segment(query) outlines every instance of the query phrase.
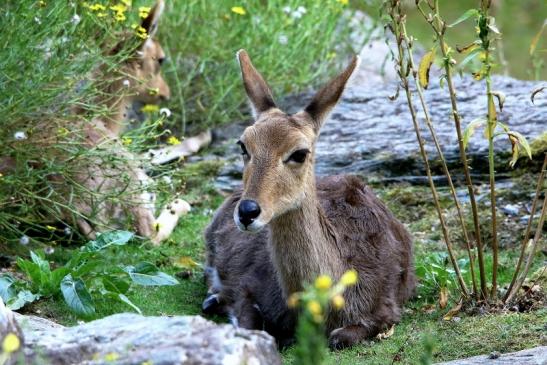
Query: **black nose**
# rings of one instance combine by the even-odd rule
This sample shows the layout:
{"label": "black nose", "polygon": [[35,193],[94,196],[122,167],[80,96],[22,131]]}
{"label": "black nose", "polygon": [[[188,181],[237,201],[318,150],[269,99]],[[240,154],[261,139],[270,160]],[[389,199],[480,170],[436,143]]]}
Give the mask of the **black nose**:
{"label": "black nose", "polygon": [[240,222],[246,227],[252,223],[256,217],[258,217],[261,211],[259,206],[256,201],[252,200],[242,200],[239,205],[238,213]]}

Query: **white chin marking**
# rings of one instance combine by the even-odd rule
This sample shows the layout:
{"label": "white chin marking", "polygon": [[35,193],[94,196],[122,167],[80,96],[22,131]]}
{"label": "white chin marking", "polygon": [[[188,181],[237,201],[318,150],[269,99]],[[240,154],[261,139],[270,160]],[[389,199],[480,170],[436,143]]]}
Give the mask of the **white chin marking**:
{"label": "white chin marking", "polygon": [[236,225],[239,230],[243,232],[256,233],[263,229],[266,224],[260,220],[258,219],[256,220],[248,226],[246,227],[240,222],[239,217],[237,211],[234,211],[233,217],[235,225]]}

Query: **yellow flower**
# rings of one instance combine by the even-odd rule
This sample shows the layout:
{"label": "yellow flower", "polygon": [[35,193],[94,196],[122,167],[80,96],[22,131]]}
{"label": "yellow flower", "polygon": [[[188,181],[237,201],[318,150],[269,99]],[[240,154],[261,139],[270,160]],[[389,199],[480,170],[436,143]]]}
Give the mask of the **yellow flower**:
{"label": "yellow flower", "polygon": [[122,0],[120,1],[128,7],[130,7],[132,5],[132,1],[130,0]]}
{"label": "yellow flower", "polygon": [[104,360],[108,362],[113,362],[119,359],[119,354],[112,352],[105,354]]}
{"label": "yellow flower", "polygon": [[3,341],[2,346],[3,352],[8,353],[12,353],[16,351],[20,348],[20,339],[13,333],[8,333],[5,337]]}
{"label": "yellow flower", "polygon": [[56,229],[55,227],[48,225],[46,225],[46,229],[49,231],[55,231]]}
{"label": "yellow flower", "polygon": [[315,281],[315,287],[318,289],[322,290],[326,290],[330,288],[332,284],[332,280],[329,276],[325,275],[320,275]]}
{"label": "yellow flower", "polygon": [[141,111],[145,113],[151,113],[158,112],[159,108],[157,105],[151,104],[147,104],[141,108]]}
{"label": "yellow flower", "polygon": [[97,14],[97,17],[102,18],[102,17],[106,17],[108,14],[104,12],[101,12]]}
{"label": "yellow flower", "polygon": [[348,5],[349,1],[350,0],[335,0],[338,2],[343,5],[343,6]]}
{"label": "yellow flower", "polygon": [[127,137],[123,137],[122,140],[122,144],[125,146],[127,146],[131,144],[133,140],[131,138]]}
{"label": "yellow flower", "polygon": [[141,26],[137,26],[136,29],[136,34],[139,38],[143,39],[147,39],[148,38],[148,34],[146,30],[146,29]]}
{"label": "yellow flower", "polygon": [[124,5],[122,4],[118,4],[116,5],[110,6],[110,9],[118,13],[124,13],[127,9],[128,8]]}
{"label": "yellow flower", "polygon": [[315,300],[312,300],[308,302],[307,307],[310,313],[314,315],[320,315],[322,311],[321,306],[319,302]]}
{"label": "yellow flower", "polygon": [[159,94],[159,88],[149,88],[148,91],[149,95],[154,96]]}
{"label": "yellow flower", "polygon": [[41,7],[45,7],[46,6],[46,2],[42,0],[39,1],[39,6]]}
{"label": "yellow flower", "polygon": [[125,21],[126,19],[126,17],[124,13],[123,13],[117,12],[119,13],[116,13],[114,17],[115,19],[116,20],[122,22],[120,21]]}
{"label": "yellow flower", "polygon": [[354,285],[356,284],[358,279],[358,275],[356,270],[352,269],[344,273],[340,280],[340,282],[344,285]]}
{"label": "yellow flower", "polygon": [[93,11],[102,11],[106,10],[106,7],[104,5],[100,4],[93,4],[91,5],[87,5],[88,8]]}
{"label": "yellow flower", "polygon": [[231,8],[231,11],[236,14],[240,15],[244,15],[246,14],[246,10],[243,7],[239,6],[235,6]]}
{"label": "yellow flower", "polygon": [[287,301],[287,304],[289,308],[296,308],[296,305],[297,307],[299,301],[299,297],[298,294],[294,293],[290,295]]}
{"label": "yellow flower", "polygon": [[154,223],[154,228],[155,232],[159,232],[160,228],[160,224],[161,223],[158,222]]}
{"label": "yellow flower", "polygon": [[181,143],[181,142],[178,138],[174,136],[170,136],[167,141],[168,144],[173,145],[177,145]]}
{"label": "yellow flower", "polygon": [[139,12],[139,17],[143,18],[147,18],[149,15],[151,8],[149,7],[142,6],[138,8]]}
{"label": "yellow flower", "polygon": [[345,301],[342,295],[336,294],[331,300],[332,304],[335,309],[339,310],[343,308],[345,304]]}

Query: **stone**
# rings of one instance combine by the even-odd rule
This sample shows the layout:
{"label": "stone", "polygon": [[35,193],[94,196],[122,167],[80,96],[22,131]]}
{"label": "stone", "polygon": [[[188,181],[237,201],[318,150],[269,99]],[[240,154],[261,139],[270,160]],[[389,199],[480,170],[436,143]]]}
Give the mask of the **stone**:
{"label": "stone", "polygon": [[40,317],[16,315],[25,337],[24,352],[25,364],[41,364],[46,363],[54,365],[75,364],[87,365],[108,363],[169,365],[182,364],[245,364],[254,365],[265,364],[280,365],[281,361],[274,339],[265,332],[240,329],[228,324],[220,325],[198,316],[149,317],[135,314],[123,313],[71,327],[65,327]]}
{"label": "stone", "polygon": [[440,363],[437,365],[507,365],[542,365],[547,364],[547,345],[511,353],[501,354],[494,352],[488,355],[484,355]]}

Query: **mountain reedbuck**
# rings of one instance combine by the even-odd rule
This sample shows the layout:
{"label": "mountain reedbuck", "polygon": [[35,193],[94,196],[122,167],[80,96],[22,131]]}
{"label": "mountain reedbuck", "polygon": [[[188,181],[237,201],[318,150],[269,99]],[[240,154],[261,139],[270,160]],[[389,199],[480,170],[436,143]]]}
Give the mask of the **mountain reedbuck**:
{"label": "mountain reedbuck", "polygon": [[228,314],[239,326],[266,330],[276,337],[281,346],[290,342],[294,332],[296,314],[286,306],[286,298],[293,293],[300,291],[319,275],[324,274],[338,280],[346,270],[355,269],[358,274],[358,283],[344,292],[345,306],[340,312],[332,309],[327,313],[326,322],[330,347],[335,348],[350,346],[379,333],[400,320],[402,304],[414,294],[415,284],[411,237],[405,228],[363,182],[356,176],[342,175],[316,179],[314,172],[315,145],[322,125],[340,98],[348,80],[360,62],[356,56],[346,69],[318,92],[306,108],[295,114],[287,114],[276,107],[270,89],[245,52],[241,50],[237,55],[245,88],[256,118],[255,124],[246,128],[239,141],[244,162],[243,187],[232,194],[218,210],[206,231],[207,259],[206,278],[210,289],[203,303],[203,311]]}

